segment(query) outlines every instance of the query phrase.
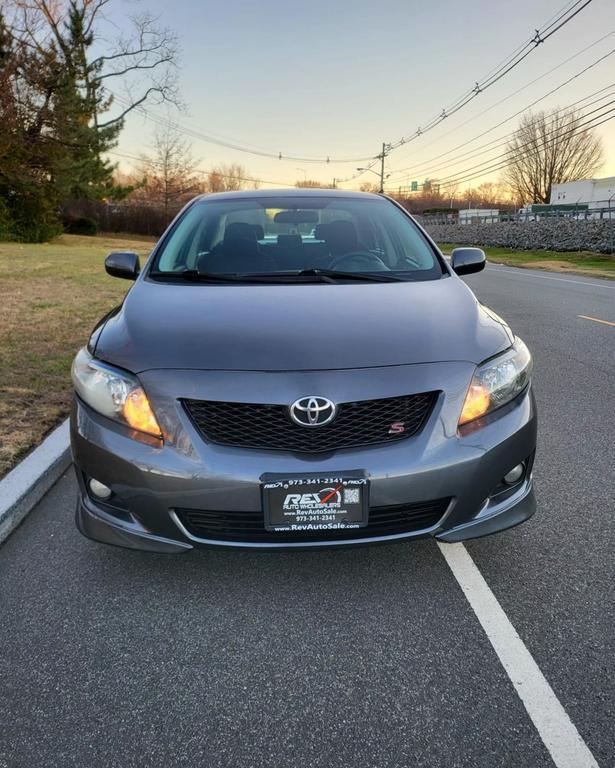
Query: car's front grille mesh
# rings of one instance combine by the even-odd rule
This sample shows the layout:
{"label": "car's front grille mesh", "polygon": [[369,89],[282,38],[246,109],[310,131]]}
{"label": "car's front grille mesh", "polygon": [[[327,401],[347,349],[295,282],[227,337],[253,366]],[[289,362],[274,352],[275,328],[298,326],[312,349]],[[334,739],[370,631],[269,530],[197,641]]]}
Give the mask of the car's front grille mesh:
{"label": "car's front grille mesh", "polygon": [[443,516],[449,506],[450,497],[437,500],[418,503],[370,508],[368,525],[363,528],[320,532],[268,532],[264,527],[263,512],[235,512],[188,509],[175,509],[175,513],[188,532],[197,538],[223,541],[265,543],[278,542],[314,542],[334,540],[354,540],[420,531],[435,526]]}
{"label": "car's front grille mesh", "polygon": [[[307,452],[321,452],[395,441],[412,436],[420,430],[432,409],[437,393],[429,392],[398,397],[343,403],[339,405],[335,419],[329,424],[319,427],[304,427],[291,421],[288,406],[199,400],[189,399],[182,401],[193,422],[203,437],[211,442],[240,447]],[[404,431],[392,431],[392,424],[403,424]]]}

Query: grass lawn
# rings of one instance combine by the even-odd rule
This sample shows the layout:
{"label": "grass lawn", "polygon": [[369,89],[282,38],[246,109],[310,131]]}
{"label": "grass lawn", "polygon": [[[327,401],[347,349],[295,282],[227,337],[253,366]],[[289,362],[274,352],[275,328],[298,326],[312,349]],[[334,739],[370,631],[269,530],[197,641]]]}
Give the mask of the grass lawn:
{"label": "grass lawn", "polygon": [[[588,275],[599,277],[615,279],[615,255],[603,254],[588,252],[561,252],[537,250],[523,251],[514,251],[506,248],[482,247],[490,261],[512,266]],[[464,247],[460,245],[446,243],[439,246],[448,255],[456,247]]]}
{"label": "grass lawn", "polygon": [[128,237],[82,237],[65,235],[49,244],[0,243],[0,291],[2,306],[0,315],[0,477],[69,413],[70,403],[70,364],[77,349],[85,344],[96,321],[120,301],[131,283],[107,276],[104,270],[104,258],[110,250],[134,250],[143,257],[151,250],[153,241]]}

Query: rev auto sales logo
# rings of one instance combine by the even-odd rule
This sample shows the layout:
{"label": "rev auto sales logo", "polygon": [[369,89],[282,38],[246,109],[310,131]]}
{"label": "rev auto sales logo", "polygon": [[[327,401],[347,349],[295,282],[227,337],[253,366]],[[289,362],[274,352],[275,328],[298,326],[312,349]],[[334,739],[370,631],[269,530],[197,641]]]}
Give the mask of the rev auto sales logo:
{"label": "rev auto sales logo", "polygon": [[287,511],[300,510],[306,510],[339,509],[342,503],[341,496],[342,484],[337,487],[326,487],[317,492],[296,494],[291,493],[286,495],[283,505],[283,509]]}

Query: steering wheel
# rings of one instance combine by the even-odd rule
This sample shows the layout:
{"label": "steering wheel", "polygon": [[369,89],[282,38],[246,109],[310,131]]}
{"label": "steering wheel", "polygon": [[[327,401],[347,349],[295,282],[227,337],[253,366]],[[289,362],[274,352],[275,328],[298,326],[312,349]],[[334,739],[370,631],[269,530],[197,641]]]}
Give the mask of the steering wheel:
{"label": "steering wheel", "polygon": [[352,269],[357,269],[367,271],[390,271],[384,261],[374,254],[362,251],[357,251],[343,254],[334,258],[330,266],[331,270],[349,271],[343,269],[343,265],[347,262],[352,262]]}

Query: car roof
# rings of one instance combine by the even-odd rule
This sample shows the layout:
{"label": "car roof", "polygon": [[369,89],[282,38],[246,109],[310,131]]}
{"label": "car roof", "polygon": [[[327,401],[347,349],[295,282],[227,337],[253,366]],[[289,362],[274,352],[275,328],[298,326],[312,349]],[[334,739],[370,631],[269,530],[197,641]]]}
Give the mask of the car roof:
{"label": "car roof", "polygon": [[280,188],[282,189],[254,190],[240,190],[229,192],[223,192],[199,195],[195,200],[220,200],[260,198],[296,198],[300,197],[313,198],[329,198],[333,197],[363,199],[383,199],[383,195],[365,192],[320,188]]}

